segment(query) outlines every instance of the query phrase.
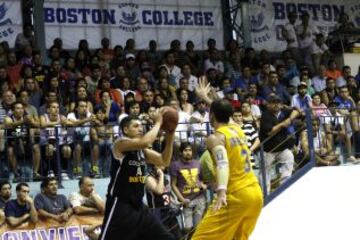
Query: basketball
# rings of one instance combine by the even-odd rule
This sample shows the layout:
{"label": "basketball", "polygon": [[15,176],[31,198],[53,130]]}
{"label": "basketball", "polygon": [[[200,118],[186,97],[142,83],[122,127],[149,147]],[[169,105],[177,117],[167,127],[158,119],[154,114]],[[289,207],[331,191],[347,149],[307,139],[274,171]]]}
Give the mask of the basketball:
{"label": "basketball", "polygon": [[162,129],[167,132],[173,132],[176,128],[178,123],[179,117],[177,110],[171,107],[164,107],[163,120],[163,122],[161,128]]}

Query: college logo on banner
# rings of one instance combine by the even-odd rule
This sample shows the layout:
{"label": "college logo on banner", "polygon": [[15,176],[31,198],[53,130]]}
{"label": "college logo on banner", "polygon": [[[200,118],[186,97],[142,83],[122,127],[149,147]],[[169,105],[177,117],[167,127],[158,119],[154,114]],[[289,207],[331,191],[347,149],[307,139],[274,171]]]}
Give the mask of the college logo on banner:
{"label": "college logo on banner", "polygon": [[128,3],[122,3],[124,4],[119,4],[120,12],[121,10],[120,28],[125,31],[130,32],[134,32],[140,29],[141,29],[140,22],[138,16],[138,12],[139,6],[138,4]]}
{"label": "college logo on banner", "polygon": [[[0,38],[7,37],[12,34],[14,33],[14,31],[11,27],[12,22],[10,18],[7,15],[8,9],[4,2],[0,6],[0,28],[1,33]],[[6,26],[9,25],[10,25],[10,26]]]}

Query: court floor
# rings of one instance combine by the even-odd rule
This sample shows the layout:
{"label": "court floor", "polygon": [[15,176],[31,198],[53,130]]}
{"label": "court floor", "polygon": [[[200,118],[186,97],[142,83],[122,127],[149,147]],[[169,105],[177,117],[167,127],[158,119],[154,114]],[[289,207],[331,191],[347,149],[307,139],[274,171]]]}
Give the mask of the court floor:
{"label": "court floor", "polygon": [[272,201],[264,208],[250,240],[360,240],[360,165],[353,165],[351,166],[325,167],[312,169],[300,179]]}

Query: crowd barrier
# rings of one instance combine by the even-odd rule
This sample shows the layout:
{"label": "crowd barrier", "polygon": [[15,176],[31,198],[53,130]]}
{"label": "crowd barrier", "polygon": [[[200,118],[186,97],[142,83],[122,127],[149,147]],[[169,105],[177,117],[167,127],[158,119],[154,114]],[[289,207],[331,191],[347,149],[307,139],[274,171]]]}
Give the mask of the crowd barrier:
{"label": "crowd barrier", "polygon": [[40,219],[36,224],[30,222],[26,222],[19,226],[15,228],[11,227],[4,222],[0,227],[0,232],[1,240],[35,240],[39,239],[46,240],[88,240],[88,238],[84,231],[85,228],[92,225],[98,225],[102,224],[103,219],[103,215],[84,215],[82,216],[74,215],[65,223],[60,223],[54,220],[50,219],[44,220]]}

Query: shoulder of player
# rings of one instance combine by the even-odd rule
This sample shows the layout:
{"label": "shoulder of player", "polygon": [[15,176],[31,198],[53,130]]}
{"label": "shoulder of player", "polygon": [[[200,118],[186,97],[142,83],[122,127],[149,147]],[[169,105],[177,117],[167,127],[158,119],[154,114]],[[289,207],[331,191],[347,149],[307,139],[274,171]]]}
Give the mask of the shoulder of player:
{"label": "shoulder of player", "polygon": [[219,132],[214,132],[216,133],[212,134],[208,137],[207,137],[205,142],[208,149],[212,149],[214,147],[218,145],[225,145],[225,138],[224,134],[223,134]]}

